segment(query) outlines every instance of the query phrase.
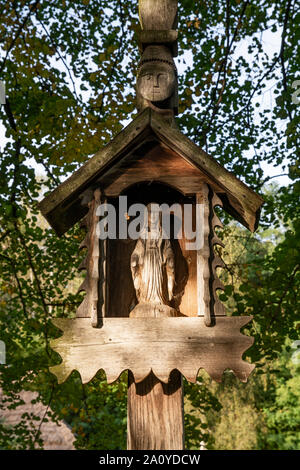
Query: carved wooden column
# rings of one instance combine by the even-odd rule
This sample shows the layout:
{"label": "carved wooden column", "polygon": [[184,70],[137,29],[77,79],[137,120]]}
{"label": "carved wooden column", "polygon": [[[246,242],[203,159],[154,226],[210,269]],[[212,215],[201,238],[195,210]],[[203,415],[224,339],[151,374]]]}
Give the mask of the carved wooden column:
{"label": "carved wooden column", "polygon": [[[179,450],[184,448],[184,428],[182,376],[195,384],[201,367],[219,383],[225,370],[230,370],[244,383],[255,366],[241,359],[254,339],[240,332],[252,319],[248,316],[228,316],[215,291],[223,288],[215,269],[224,266],[213,247],[222,243],[216,235],[215,227],[222,226],[213,208],[223,203],[225,211],[252,231],[256,230],[263,199],[180,132],[174,118],[178,112],[177,70],[173,59],[177,54],[177,0],[139,0],[141,31],[139,35],[140,61],[137,73],[137,107],[139,112],[133,121],[40,203],[40,210],[59,236],[83,219],[88,232],[81,246],[88,250],[80,269],[86,269],[86,276],[81,288],[87,293],[76,313],[76,318],[53,318],[52,322],[63,334],[51,341],[51,348],[61,356],[61,361],[49,368],[61,384],[77,369],[84,384],[90,382],[100,369],[105,372],[108,384],[115,382],[123,371],[128,370],[128,449],[153,450]],[[116,198],[124,195],[131,201],[148,204],[151,200],[192,207],[190,228],[193,235],[196,221],[196,244],[187,236],[166,240],[161,225],[147,231],[151,236],[138,235],[138,241],[112,236],[108,241],[102,225],[105,209],[112,208],[112,214],[130,219],[129,211],[117,207]],[[189,216],[184,209],[182,221],[184,228]],[[173,208],[172,223],[181,219]]]}
{"label": "carved wooden column", "polygon": [[89,211],[82,224],[82,226],[86,227],[87,232],[86,236],[80,246],[80,249],[85,248],[87,249],[87,255],[79,266],[79,270],[86,270],[86,275],[85,279],[81,285],[78,291],[86,291],[86,296],[78,308],[75,317],[82,318],[90,317],[93,327],[97,327],[98,317],[98,300],[99,264],[99,240],[97,234],[97,225],[99,218],[97,215],[97,209],[100,203],[101,193],[99,189],[95,189],[92,200],[88,202]]}
{"label": "carved wooden column", "polygon": [[169,384],[165,384],[156,378],[153,373],[140,383],[136,384],[131,372],[129,372],[128,381],[128,414],[127,437],[127,449],[134,450],[177,450],[184,449],[184,424],[182,375],[176,370],[171,373]]}
{"label": "carved wooden column", "polygon": [[[128,414],[127,437],[127,448],[131,450],[175,450],[184,448],[184,419],[182,374],[174,369],[170,375],[168,383],[163,383],[151,372],[142,382],[136,383],[131,372],[129,372],[128,383]],[[135,318],[156,318],[158,322],[162,317],[176,317],[180,314],[169,305],[173,297],[173,289],[175,280],[174,263],[174,254],[169,240],[163,240],[162,235],[161,217],[155,211],[155,205],[148,204],[147,209],[146,220],[148,221],[144,230],[144,236],[137,241],[135,249],[131,256],[131,270],[138,303],[129,316]]]}
{"label": "carved wooden column", "polygon": [[[142,53],[137,79],[137,105],[140,110],[148,106],[161,113],[171,113],[172,116],[177,113],[177,73],[173,57],[176,53],[177,47],[177,33],[172,29],[177,23],[177,0],[139,0],[139,9],[140,21],[143,34],[141,37]],[[152,373],[140,383],[135,383],[131,372],[129,372],[128,405],[128,449],[183,449],[184,443],[183,387],[181,374],[177,371],[173,371],[168,384],[161,383]],[[161,311],[162,316],[176,316],[176,311],[163,304],[158,307],[146,306],[144,316],[157,316],[157,312]],[[155,43],[160,32],[160,44]]]}
{"label": "carved wooden column", "polygon": [[204,321],[206,326],[213,326],[215,316],[225,316],[226,314],[224,305],[220,301],[215,290],[219,289],[223,290],[224,287],[215,270],[219,267],[224,267],[224,263],[214,250],[215,245],[224,246],[222,242],[217,236],[215,232],[215,227],[223,227],[223,225],[214,211],[214,207],[218,205],[222,207],[222,202],[207,183],[203,183],[202,188],[202,192],[196,195],[196,207],[197,227],[202,228],[197,235],[200,235],[199,246],[197,253],[197,290],[198,312],[198,316],[204,316]]}

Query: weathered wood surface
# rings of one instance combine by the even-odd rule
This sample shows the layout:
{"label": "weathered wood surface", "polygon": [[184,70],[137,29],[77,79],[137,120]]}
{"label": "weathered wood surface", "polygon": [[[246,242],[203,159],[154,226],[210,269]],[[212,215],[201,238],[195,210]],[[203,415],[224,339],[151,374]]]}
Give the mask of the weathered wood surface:
{"label": "weathered wood surface", "polygon": [[116,166],[112,172],[101,180],[101,184],[107,197],[115,197],[131,185],[145,181],[145,177],[150,181],[154,180],[171,186],[185,195],[190,195],[195,193],[201,189],[204,176],[199,171],[195,166],[183,159],[169,148],[158,144],[153,143],[153,147],[144,153],[143,157],[133,155],[130,159],[124,161],[122,165]]}
{"label": "weathered wood surface", "polygon": [[[148,107],[105,147],[94,155],[90,160],[42,201],[39,205],[40,210],[57,233],[61,235],[83,217],[87,211],[81,205],[80,195],[89,187],[93,185],[110,170],[112,166],[134,152],[151,136],[159,142],[163,144],[200,170],[199,175],[205,176],[208,184],[220,187],[222,191],[217,193],[222,200],[224,209],[232,215],[251,231],[255,230],[258,222],[260,209],[263,203],[263,199],[223,167],[212,157],[207,154],[179,131],[165,122],[163,118]],[[147,174],[143,178],[148,179]]]}
{"label": "weathered wood surface", "polygon": [[[185,316],[205,316],[207,325],[211,325],[211,317],[225,314],[225,309],[216,293],[216,289],[222,289],[223,286],[219,279],[216,270],[217,265],[222,267],[222,261],[214,250],[214,244],[223,244],[215,234],[215,224],[221,226],[221,223],[214,213],[214,204],[222,204],[209,186],[202,182],[201,191],[197,196],[198,224],[198,231],[199,243],[203,244],[199,250],[193,249],[188,249],[190,242],[184,229],[185,222],[184,203],[193,204],[192,225],[195,231],[196,206],[194,198],[176,198],[176,190],[172,194],[172,202],[177,204],[182,210],[178,218],[182,218],[182,237],[178,240],[171,240],[171,244],[174,255],[175,272],[174,297],[171,306]],[[129,268],[131,256],[134,250],[135,240],[109,240],[110,248],[109,260],[110,282],[108,300],[107,317],[128,317],[130,312],[137,303]],[[157,185],[146,184],[137,187],[133,186],[132,190],[139,194],[144,187],[151,194],[156,197],[168,198],[168,192],[160,192]],[[139,202],[147,204],[141,195]],[[137,201],[131,201],[129,192],[129,203]],[[117,290],[119,296],[114,296]]]}
{"label": "weathered wood surface", "polygon": [[170,306],[174,294],[175,274],[175,259],[173,250],[169,239],[163,239],[161,215],[158,205],[149,203],[147,207],[147,211],[144,222],[145,226],[142,235],[138,240],[131,256],[131,269],[132,277],[138,303],[130,313],[130,318],[153,317],[170,317],[179,316],[175,309]]}
{"label": "weathered wood surface", "polygon": [[217,268],[224,268],[225,266],[223,260],[219,257],[214,248],[216,244],[224,247],[224,245],[215,232],[217,227],[223,228],[223,225],[219,218],[216,214],[214,210],[216,206],[223,207],[223,204],[219,197],[209,187],[210,197],[209,196],[210,204],[210,248],[211,256],[210,260],[212,284],[211,285],[211,292],[213,303],[213,310],[212,315],[219,316],[226,315],[225,307],[218,297],[217,290],[224,290],[224,286],[219,277],[217,272]]}
{"label": "weathered wood surface", "polygon": [[178,36],[178,32],[175,30],[142,30],[138,35],[139,47],[141,54],[149,44],[163,44],[170,47],[173,57],[177,57],[178,53],[178,46],[177,42]]}
{"label": "weathered wood surface", "polygon": [[179,450],[184,448],[184,427],[182,378],[180,373],[174,369],[171,375],[169,383],[165,384],[158,380],[152,372],[151,374],[140,383],[135,383],[133,375],[129,371],[128,380],[128,399],[127,440],[127,450]]}
{"label": "weathered wood surface", "polygon": [[207,184],[203,183],[202,192],[197,194],[197,211],[198,225],[201,229],[200,232],[202,236],[201,243],[199,243],[201,246],[197,252],[197,278],[198,300],[198,315],[204,315],[204,319],[206,326],[212,326],[215,316],[226,316],[225,307],[219,299],[216,291],[219,289],[223,290],[224,286],[220,280],[216,271],[218,267],[224,267],[224,263],[214,250],[215,245],[219,245],[224,246],[220,239],[216,236],[215,228],[223,226],[221,222],[215,213],[214,208],[216,205],[223,206],[221,201]]}
{"label": "weathered wood surface", "polygon": [[98,296],[99,268],[99,239],[97,233],[97,226],[99,218],[96,214],[97,209],[101,201],[101,193],[99,189],[95,189],[93,200],[89,204],[89,211],[85,220],[86,222],[87,234],[80,246],[80,248],[87,248],[87,254],[79,267],[80,270],[86,270],[86,275],[85,279],[81,285],[78,292],[85,290],[86,294],[84,299],[78,308],[76,314],[77,317],[90,317],[93,326],[97,326],[98,312]]}
{"label": "weathered wood surface", "polygon": [[64,332],[63,336],[50,342],[51,346],[62,358],[63,362],[50,368],[51,372],[57,376],[59,383],[64,382],[73,370],[78,370],[81,375],[83,383],[89,382],[101,368],[105,371],[108,383],[115,381],[124,370],[131,370],[136,382],[141,382],[152,371],[159,380],[167,383],[172,370],[177,369],[191,382],[195,382],[200,368],[205,369],[214,380],[221,381],[224,370],[231,369],[241,381],[246,381],[254,366],[242,360],[242,354],[253,344],[253,338],[241,334],[240,329],[250,321],[253,317],[217,317],[215,325],[210,328],[206,327],[203,318],[137,318],[103,318],[101,328],[92,328],[90,320],[85,318],[67,319],[53,319],[53,324]]}
{"label": "weathered wood surface", "polygon": [[124,157],[145,139],[151,131],[149,126],[151,110],[147,109],[141,113],[113,139],[110,143],[100,150],[81,167],[40,202],[38,207],[59,236],[64,233],[84,216],[88,212],[85,208],[81,206],[81,196],[87,188],[93,185],[101,173],[106,170],[109,165],[120,158]]}
{"label": "weathered wood surface", "polygon": [[176,114],[178,113],[178,95],[177,72],[175,64],[170,50],[167,46],[159,44],[151,44],[146,47],[143,53],[139,63],[136,88],[137,94],[137,99],[136,103],[138,110],[145,109],[150,106],[158,112],[163,114],[172,111]]}
{"label": "weathered wood surface", "polygon": [[126,239],[128,240],[113,240],[108,240],[108,262],[107,266],[108,270],[107,301],[107,317],[121,318],[122,317],[129,317],[129,313],[136,304],[136,298],[130,268],[130,258],[135,246],[136,240]]}
{"label": "weathered wood surface", "polygon": [[[109,283],[108,288],[106,317],[128,317],[130,312],[135,306],[137,302],[130,269],[130,259],[136,243],[135,240],[127,239],[129,240],[109,240],[108,269],[109,273],[108,275]],[[175,258],[175,274],[174,297],[171,306],[185,316],[197,316],[197,290],[196,251],[186,250],[186,239],[182,238],[178,240],[171,240]],[[118,292],[117,297],[114,292]]]}
{"label": "weathered wood surface", "polygon": [[224,192],[228,199],[222,199],[222,192],[220,195],[225,209],[251,231],[255,230],[258,222],[260,209],[263,203],[263,199],[233,174],[220,165],[214,158],[195,145],[192,141],[176,129],[169,127],[167,129],[162,119],[156,114],[151,121],[151,127],[160,139],[163,142],[184,158],[193,163],[212,181],[223,187]]}
{"label": "weathered wood surface", "polygon": [[177,24],[176,24],[178,4],[178,0],[139,0],[139,12],[140,22],[142,29],[147,30],[161,30],[176,29]]}
{"label": "weathered wood surface", "polygon": [[197,252],[197,289],[198,315],[204,315],[204,322],[206,326],[210,326],[212,324],[211,311],[211,297],[210,280],[211,276],[209,260],[210,260],[210,243],[209,210],[210,212],[209,203],[209,188],[207,184],[203,183],[201,194],[200,191],[196,197],[196,211],[197,224],[200,228],[201,240],[198,241],[200,246]]}

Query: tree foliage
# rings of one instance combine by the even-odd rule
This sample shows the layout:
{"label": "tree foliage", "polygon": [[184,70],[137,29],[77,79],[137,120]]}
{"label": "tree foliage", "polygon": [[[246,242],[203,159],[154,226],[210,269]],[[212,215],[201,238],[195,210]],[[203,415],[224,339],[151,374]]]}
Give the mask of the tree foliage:
{"label": "tree foliage", "polygon": [[[100,373],[90,385],[82,386],[76,374],[60,387],[47,369],[58,360],[49,346],[49,339],[57,334],[51,322],[52,316],[71,316],[81,299],[74,290],[78,282],[78,242],[82,234],[77,226],[59,239],[41,219],[36,206],[41,194],[51,190],[110,140],[135,113],[134,86],[138,55],[136,37],[139,27],[136,0],[75,0],[49,1],[28,0],[0,2],[0,78],[6,85],[6,103],[0,107],[0,118],[5,130],[5,139],[1,144],[1,207],[0,240],[1,246],[0,337],[6,344],[8,366],[1,366],[1,387],[10,406],[17,406],[19,392],[23,389],[38,391],[40,400],[48,406],[50,419],[66,419],[73,427],[78,448],[124,448],[126,380],[108,387]],[[297,150],[299,118],[298,105],[292,98],[294,81],[298,78],[299,53],[297,48],[299,16],[295,0],[227,0],[223,2],[181,0],[179,4],[179,92],[180,100],[178,124],[182,130],[255,190],[260,191],[272,177],[265,172],[270,166],[289,176],[291,184],[278,186],[276,191],[264,190],[265,204],[261,221],[262,231],[254,235],[233,231],[233,236],[244,237],[244,247],[224,275],[227,286],[222,300],[227,301],[230,314],[251,313],[256,317],[248,331],[255,337],[255,344],[249,352],[252,360],[261,363],[275,359],[288,338],[297,340],[299,329],[296,290],[299,285],[299,167]],[[41,445],[39,433],[32,433],[25,422],[12,431],[0,425],[1,447],[24,448]],[[187,413],[187,442],[192,445],[206,434],[205,422]],[[194,407],[204,406],[203,400],[196,397],[194,386],[186,386],[187,397]],[[278,430],[276,411],[269,409],[269,423]],[[203,391],[208,406],[216,406],[212,394]],[[266,46],[273,40],[279,40],[276,52]],[[292,446],[293,442],[287,440],[275,445]],[[275,240],[267,231],[278,229]],[[281,390],[275,400],[280,407]],[[287,394],[286,407],[291,402]]]}
{"label": "tree foliage", "polygon": [[274,380],[269,382],[268,399],[262,404],[265,421],[268,432],[263,432],[259,433],[260,441],[260,446],[265,449],[280,450],[300,449],[300,370],[299,366],[295,365],[291,359],[289,348],[287,349],[283,353],[279,360],[277,360],[276,364],[278,368],[276,372],[276,381]]}

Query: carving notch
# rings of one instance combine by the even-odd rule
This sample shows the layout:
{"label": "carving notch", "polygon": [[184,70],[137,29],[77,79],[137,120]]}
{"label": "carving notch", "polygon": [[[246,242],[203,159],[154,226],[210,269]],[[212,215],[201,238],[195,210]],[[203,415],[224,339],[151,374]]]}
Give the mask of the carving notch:
{"label": "carving notch", "polygon": [[216,292],[217,289],[225,289],[217,274],[216,269],[219,267],[224,267],[224,263],[214,250],[216,244],[224,246],[220,239],[217,236],[215,232],[216,227],[223,227],[223,225],[218,217],[215,213],[214,209],[217,205],[222,207],[221,201],[208,184],[203,183],[202,192],[196,195],[198,226],[201,227],[202,235],[201,246],[197,251],[197,275],[198,309],[198,316],[203,316],[206,327],[214,325],[214,317],[219,316],[225,316],[226,314],[224,305],[220,301]]}
{"label": "carving notch", "polygon": [[100,189],[96,189],[93,195],[93,199],[88,203],[89,211],[82,224],[87,229],[87,233],[84,239],[80,245],[79,249],[86,248],[87,250],[87,255],[79,266],[79,270],[86,269],[86,275],[85,279],[79,288],[78,292],[85,291],[86,295],[76,312],[76,317],[83,318],[91,318],[92,327],[96,327],[98,322],[98,295],[99,273],[99,259],[100,253],[99,240],[97,234],[97,225],[99,221],[99,218],[96,213],[101,199],[101,194]]}

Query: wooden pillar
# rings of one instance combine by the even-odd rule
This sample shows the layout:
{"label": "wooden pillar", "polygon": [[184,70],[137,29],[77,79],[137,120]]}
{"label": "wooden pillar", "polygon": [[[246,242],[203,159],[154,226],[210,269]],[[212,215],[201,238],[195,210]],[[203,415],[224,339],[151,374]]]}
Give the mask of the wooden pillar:
{"label": "wooden pillar", "polygon": [[184,427],[183,394],[182,375],[175,369],[171,374],[170,379],[168,384],[163,383],[157,379],[155,375],[151,372],[148,377],[138,384],[135,383],[134,378],[131,372],[128,373],[128,410],[127,433],[127,450],[180,450],[184,449]]}

